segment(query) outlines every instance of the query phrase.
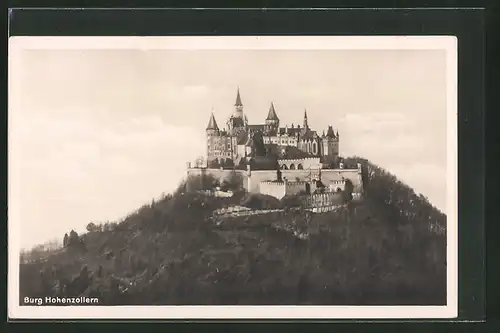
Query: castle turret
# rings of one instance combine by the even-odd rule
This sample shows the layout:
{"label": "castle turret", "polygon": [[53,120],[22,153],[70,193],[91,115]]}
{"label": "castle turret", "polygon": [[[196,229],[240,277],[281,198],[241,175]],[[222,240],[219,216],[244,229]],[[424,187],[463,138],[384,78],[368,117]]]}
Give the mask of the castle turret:
{"label": "castle turret", "polygon": [[332,126],[328,126],[327,132],[326,136],[329,138],[333,138],[332,139],[336,137]]}
{"label": "castle turret", "polygon": [[235,118],[239,118],[243,119],[243,106],[240,95],[239,86],[237,90],[237,95],[234,107],[235,107],[233,115]]}
{"label": "castle turret", "polygon": [[273,103],[272,101],[269,110],[268,115],[265,121],[266,127],[266,131],[276,131],[279,127],[279,119],[276,113],[275,108]]}
{"label": "castle turret", "polygon": [[215,153],[217,149],[218,144],[221,138],[220,133],[220,131],[214,116],[213,112],[212,112],[206,129],[207,139],[207,161],[210,162],[216,158]]}
{"label": "castle turret", "polygon": [[332,126],[328,126],[326,134],[323,131],[323,135],[321,139],[322,152],[323,162],[324,163],[332,165],[335,161],[338,155],[339,151],[338,139],[334,131]]}
{"label": "castle turret", "polygon": [[308,119],[307,114],[307,110],[304,111],[303,127],[303,131],[305,131],[309,130]]}
{"label": "castle turret", "polygon": [[228,132],[232,135],[236,136],[244,130],[247,124],[247,120],[243,113],[243,105],[241,99],[239,88],[238,87],[236,99],[234,107],[234,111],[232,115],[229,119],[227,123]]}
{"label": "castle turret", "polygon": [[207,135],[215,135],[219,132],[219,128],[215,119],[214,113],[212,112],[210,117],[209,122],[206,129]]}

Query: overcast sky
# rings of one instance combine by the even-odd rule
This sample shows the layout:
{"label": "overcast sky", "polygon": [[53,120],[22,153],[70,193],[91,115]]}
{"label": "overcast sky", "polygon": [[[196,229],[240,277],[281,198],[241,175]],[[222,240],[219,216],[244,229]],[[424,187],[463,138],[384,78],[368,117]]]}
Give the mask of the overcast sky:
{"label": "overcast sky", "polygon": [[371,51],[311,50],[305,51],[275,50],[24,50],[17,55],[17,64],[10,73],[16,80],[15,108],[9,108],[10,160],[16,169],[18,201],[22,235],[21,246],[30,246],[56,236],[60,238],[72,228],[82,232],[87,222],[119,219],[164,192],[172,191],[185,175],[186,162],[204,154],[205,130],[212,107],[220,127],[232,112],[238,85],[249,123],[263,123],[272,101],[282,124],[302,124],[304,108],[308,111],[310,128],[321,131],[331,125],[340,132],[340,154],[362,156],[390,171],[444,211],[446,199],[446,61],[444,50],[375,50]]}

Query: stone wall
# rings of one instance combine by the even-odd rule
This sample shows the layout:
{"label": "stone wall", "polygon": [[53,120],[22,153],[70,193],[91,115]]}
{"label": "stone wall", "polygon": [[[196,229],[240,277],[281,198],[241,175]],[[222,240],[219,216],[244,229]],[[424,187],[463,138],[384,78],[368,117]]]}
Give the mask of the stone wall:
{"label": "stone wall", "polygon": [[[243,183],[243,188],[247,191],[253,193],[261,193],[260,184],[263,182],[277,181],[277,170],[233,170],[190,168],[189,166],[187,172],[188,175],[198,176],[204,173],[212,175],[222,183],[224,180],[228,180],[234,171],[241,176]],[[363,187],[361,175],[361,168],[356,169],[320,169],[321,181],[327,188],[336,190],[339,187],[342,191],[345,187],[345,180],[348,179],[353,183],[355,193],[363,193]],[[292,182],[298,181],[310,181],[311,170],[281,170],[282,179]],[[311,191],[315,190],[311,185]],[[313,178],[318,178],[313,175]]]}
{"label": "stone wall", "polygon": [[[349,179],[353,184],[354,188],[354,192],[362,193],[363,189],[361,169],[321,169],[321,180],[324,185],[328,188],[333,187],[340,187],[336,185],[342,184],[342,180]],[[340,188],[343,189],[343,187]]]}
{"label": "stone wall", "polygon": [[335,206],[341,204],[342,200],[341,201],[342,197],[341,194],[337,193],[324,193],[322,194],[312,194],[306,197],[305,202],[307,207],[316,207]]}
{"label": "stone wall", "polygon": [[306,182],[300,181],[302,182],[285,182],[285,194],[288,195],[295,195],[301,192],[306,191]]}
{"label": "stone wall", "polygon": [[261,182],[259,185],[259,189],[261,194],[268,195],[272,196],[278,199],[280,199],[284,197],[286,193],[286,189],[285,184],[284,182],[276,182],[264,181],[266,182]]}
{"label": "stone wall", "polygon": [[259,192],[262,194],[269,195],[277,198],[278,199],[282,199],[286,195],[295,195],[306,190],[306,182],[290,182],[286,181],[282,182],[272,181],[264,181],[259,184]]}
{"label": "stone wall", "polygon": [[244,190],[248,190],[246,186],[247,184],[247,172],[242,170],[225,170],[221,169],[203,168],[187,168],[187,176],[200,176],[204,174],[208,175],[212,175],[214,178],[218,179],[221,184],[225,180],[229,180],[233,172],[234,172],[242,177]]}
{"label": "stone wall", "polygon": [[[317,169],[321,168],[320,158],[319,158],[311,157],[313,158],[291,159],[279,159],[278,162],[281,168],[283,169],[290,169],[293,164],[294,169],[298,169],[299,164],[300,165],[302,169],[308,169],[312,168]],[[283,168],[283,166],[287,167]]]}
{"label": "stone wall", "polygon": [[247,186],[246,188],[248,192],[255,193],[260,193],[260,183],[262,182],[271,181],[275,181],[277,177],[277,171],[273,170],[252,170],[250,173],[250,177],[247,176]]}

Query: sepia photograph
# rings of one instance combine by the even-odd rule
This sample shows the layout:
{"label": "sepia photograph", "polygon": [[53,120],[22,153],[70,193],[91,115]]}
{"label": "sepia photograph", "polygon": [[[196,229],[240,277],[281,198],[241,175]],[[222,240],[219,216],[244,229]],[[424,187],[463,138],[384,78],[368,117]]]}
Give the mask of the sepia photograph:
{"label": "sepia photograph", "polygon": [[9,317],[16,318],[450,318],[457,316],[457,40],[453,37],[246,37],[13,37],[9,43],[8,169]]}

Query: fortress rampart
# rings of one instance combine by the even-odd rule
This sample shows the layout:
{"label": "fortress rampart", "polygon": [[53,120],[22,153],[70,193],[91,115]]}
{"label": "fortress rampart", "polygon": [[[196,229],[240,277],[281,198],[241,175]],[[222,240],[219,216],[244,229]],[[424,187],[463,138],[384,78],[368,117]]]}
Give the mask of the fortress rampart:
{"label": "fortress rampart", "polygon": [[321,168],[321,165],[320,158],[310,157],[306,158],[298,159],[279,159],[278,162],[280,166],[281,169],[285,170],[289,169],[294,170],[308,169],[313,168],[317,168],[315,169]]}
{"label": "fortress rampart", "polygon": [[[280,170],[282,179],[287,181],[290,191],[294,191],[293,186],[305,189],[306,183],[311,183],[310,189],[312,192],[315,188],[314,180],[321,180],[324,186],[333,192],[344,189],[347,180],[350,180],[353,186],[353,195],[357,197],[361,196],[363,192],[363,185],[361,171],[361,165],[354,169],[341,169],[293,170],[288,169]],[[187,176],[193,176],[210,175],[217,179],[221,183],[225,180],[229,180],[234,172],[242,178],[242,185],[245,190],[252,193],[262,193],[270,190],[266,189],[271,186],[277,187],[277,170],[251,170],[249,166],[247,170],[225,170],[221,169],[193,167],[188,162]]]}

